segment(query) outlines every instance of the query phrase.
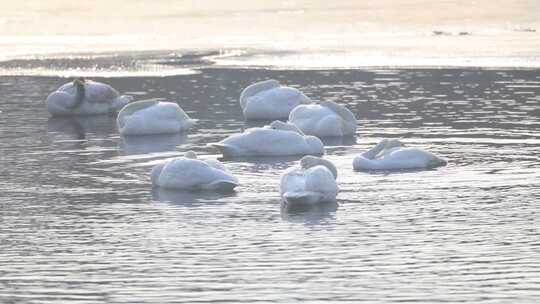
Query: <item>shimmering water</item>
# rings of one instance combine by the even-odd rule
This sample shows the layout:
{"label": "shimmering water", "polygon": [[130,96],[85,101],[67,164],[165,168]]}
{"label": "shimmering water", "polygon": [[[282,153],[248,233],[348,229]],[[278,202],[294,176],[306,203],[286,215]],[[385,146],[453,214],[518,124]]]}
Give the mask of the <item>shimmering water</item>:
{"label": "shimmering water", "polygon": [[437,1],[415,0],[292,0],[274,1],[230,0],[226,1],[206,0],[188,1],[166,0],[95,0],[91,1],[39,0],[11,1],[4,0],[0,14],[0,61],[25,57],[47,58],[55,54],[96,53],[128,51],[215,49],[256,49],[264,51],[227,60],[227,64],[236,66],[255,65],[303,68],[365,67],[382,66],[427,66],[540,67],[540,2],[536,0],[503,0],[494,5],[492,0],[453,0]]}
{"label": "shimmering water", "polygon": [[[161,98],[178,102],[198,124],[186,135],[121,139],[112,116],[50,119],[43,104],[47,94],[68,80],[59,78],[12,76],[0,76],[0,303],[207,303],[376,302],[381,303],[414,302],[520,303],[540,300],[540,222],[538,213],[540,193],[540,70],[477,70],[447,69],[295,71],[224,69],[203,69],[197,74],[162,77],[100,79],[137,98]],[[218,156],[204,146],[250,126],[243,121],[237,99],[242,88],[251,82],[273,77],[300,89],[313,98],[337,101],[348,106],[360,121],[355,139],[327,142],[326,156],[338,166],[339,204],[292,211],[281,204],[278,192],[279,174],[298,160],[263,159],[225,161],[226,165],[242,183],[232,195],[178,193],[152,190],[149,174],[152,165],[194,149],[206,159]],[[352,157],[385,137],[402,137],[405,144],[425,148],[447,159],[449,165],[438,170],[390,173],[353,172]]]}

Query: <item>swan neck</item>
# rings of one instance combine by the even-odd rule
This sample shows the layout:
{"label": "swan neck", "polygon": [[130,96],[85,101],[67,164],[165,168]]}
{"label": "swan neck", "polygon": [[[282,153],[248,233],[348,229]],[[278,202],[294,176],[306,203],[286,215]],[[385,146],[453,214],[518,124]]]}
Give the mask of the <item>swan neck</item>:
{"label": "swan neck", "polygon": [[73,105],[69,106],[72,108],[79,108],[82,103],[84,99],[85,95],[85,89],[84,80],[76,79],[73,83],[74,86],[76,90]]}
{"label": "swan neck", "polygon": [[384,149],[386,145],[386,141],[384,140],[380,142],[375,146],[369,150],[363,153],[362,155],[364,158],[372,160],[375,159],[378,154]]}

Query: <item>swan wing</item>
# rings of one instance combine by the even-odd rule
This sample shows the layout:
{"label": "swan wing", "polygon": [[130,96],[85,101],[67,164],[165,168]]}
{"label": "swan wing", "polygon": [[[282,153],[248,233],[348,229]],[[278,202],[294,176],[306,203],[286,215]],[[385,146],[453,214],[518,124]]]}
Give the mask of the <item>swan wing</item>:
{"label": "swan wing", "polygon": [[211,167],[203,161],[193,159],[179,158],[167,162],[160,171],[158,182],[158,186],[165,188],[195,190],[206,189],[213,190],[222,187],[229,188],[231,187],[226,185],[238,184],[238,180],[233,176],[223,171]]}
{"label": "swan wing", "polygon": [[305,183],[306,191],[320,193],[323,200],[328,201],[332,201],[336,198],[338,190],[337,184],[333,174],[329,169],[322,165],[317,166],[313,167],[306,170],[306,179]]}
{"label": "swan wing", "polygon": [[86,101],[90,102],[101,103],[113,103],[114,101],[119,95],[118,91],[106,84],[92,81],[86,81],[84,85],[85,85],[85,97]]}
{"label": "swan wing", "polygon": [[219,143],[213,143],[208,145],[219,150],[225,157],[236,156],[250,156],[294,155],[301,153],[304,147],[305,143],[302,136],[295,132],[291,131],[277,130],[266,128],[255,128],[243,133],[230,136]]}
{"label": "swan wing", "polygon": [[239,99],[242,109],[244,109],[248,100],[246,99],[257,94],[260,92],[274,88],[279,87],[280,83],[276,80],[271,79],[269,80],[263,81],[252,84],[247,87],[242,91]]}
{"label": "swan wing", "polygon": [[264,120],[287,118],[292,110],[297,106],[301,104],[310,102],[309,98],[295,88],[287,87],[278,87],[263,91],[255,95],[248,98],[243,109],[244,116],[248,119],[266,119]]}

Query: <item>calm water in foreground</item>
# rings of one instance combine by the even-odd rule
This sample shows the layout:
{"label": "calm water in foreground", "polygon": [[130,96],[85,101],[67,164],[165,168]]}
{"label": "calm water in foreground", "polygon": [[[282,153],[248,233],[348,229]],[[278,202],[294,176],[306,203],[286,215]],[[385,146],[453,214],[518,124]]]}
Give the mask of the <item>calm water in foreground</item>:
{"label": "calm water in foreground", "polygon": [[[447,69],[295,71],[224,69],[203,69],[199,74],[165,77],[100,79],[137,98],[161,98],[178,102],[192,118],[199,119],[195,128],[185,135],[137,138],[120,138],[112,116],[50,119],[44,104],[47,94],[68,80],[59,78],[0,76],[0,303],[106,303],[311,302],[429,302],[514,303],[534,302],[540,300],[540,201],[540,70],[477,70]],[[224,163],[243,183],[232,195],[174,193],[152,190],[149,173],[154,164],[194,149],[205,158],[219,157],[205,145],[257,124],[244,123],[237,100],[241,89],[251,82],[272,77],[300,89],[313,98],[337,101],[348,106],[360,121],[355,139],[327,141],[326,156],[339,167],[339,204],[294,211],[281,205],[278,190],[279,175],[298,159],[229,160]],[[405,144],[425,148],[448,159],[448,166],[436,170],[413,172],[353,172],[352,157],[385,137],[402,137]]]}

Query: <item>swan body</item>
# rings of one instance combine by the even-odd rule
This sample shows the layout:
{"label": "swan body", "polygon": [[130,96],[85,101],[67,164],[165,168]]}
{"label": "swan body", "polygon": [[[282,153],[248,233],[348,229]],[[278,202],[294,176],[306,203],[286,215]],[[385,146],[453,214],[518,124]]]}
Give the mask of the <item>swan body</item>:
{"label": "swan body", "polygon": [[275,121],[268,126],[248,129],[243,133],[230,136],[220,142],[208,145],[217,149],[226,157],[251,156],[276,156],[309,155],[320,155],[324,154],[324,148],[321,140],[313,136],[309,136],[304,134],[293,125],[277,121]]}
{"label": "swan body", "polygon": [[305,133],[305,134],[320,137],[332,137],[351,136],[355,134],[357,122],[353,113],[345,107],[330,101],[324,101],[317,104],[301,105],[298,106],[292,110],[289,116],[289,122],[295,125]]}
{"label": "swan body", "polygon": [[231,191],[239,184],[237,178],[230,174],[222,164],[216,160],[199,160],[194,152],[190,151],[183,157],[175,158],[154,167],[151,174],[152,183],[155,187],[159,187],[165,189],[181,190],[198,191],[202,190],[219,191]]}
{"label": "swan body", "polygon": [[243,90],[240,97],[240,103],[245,119],[250,120],[271,120],[287,118],[292,109],[301,104],[306,104],[311,102],[309,98],[297,89],[280,85],[277,80],[267,80],[252,84]]}
{"label": "swan body", "polygon": [[89,80],[77,79],[75,81],[62,85],[59,89],[48,96],[46,102],[49,113],[53,116],[88,115],[92,115],[113,113],[118,111],[133,99],[129,96],[121,95],[113,88],[106,84]]}
{"label": "swan body", "polygon": [[335,202],[338,190],[336,181],[337,175],[337,171],[334,165],[330,162],[321,158],[312,156],[306,156],[300,160],[300,168],[293,167],[289,169],[281,176],[280,187],[280,191],[282,199],[290,204],[302,204],[309,205],[324,202]]}
{"label": "swan body", "polygon": [[122,135],[142,135],[159,134],[176,133],[186,131],[195,123],[175,102],[163,102],[156,100],[144,100],[127,104],[119,113],[117,119],[117,123],[119,131]]}
{"label": "swan body", "polygon": [[411,169],[424,169],[437,167],[446,165],[447,161],[427,151],[417,148],[407,147],[397,139],[384,139],[371,149],[354,158],[353,163],[354,170],[388,170]]}

